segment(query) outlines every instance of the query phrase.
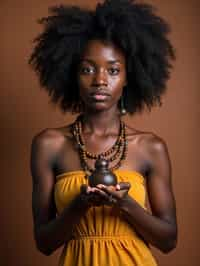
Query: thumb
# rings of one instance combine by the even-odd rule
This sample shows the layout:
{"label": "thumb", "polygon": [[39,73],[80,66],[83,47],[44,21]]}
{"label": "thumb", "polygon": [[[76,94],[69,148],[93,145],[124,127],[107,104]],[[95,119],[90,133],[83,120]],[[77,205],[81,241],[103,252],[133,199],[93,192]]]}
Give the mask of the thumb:
{"label": "thumb", "polygon": [[116,185],[121,189],[119,190],[129,190],[131,186],[129,182],[120,182]]}

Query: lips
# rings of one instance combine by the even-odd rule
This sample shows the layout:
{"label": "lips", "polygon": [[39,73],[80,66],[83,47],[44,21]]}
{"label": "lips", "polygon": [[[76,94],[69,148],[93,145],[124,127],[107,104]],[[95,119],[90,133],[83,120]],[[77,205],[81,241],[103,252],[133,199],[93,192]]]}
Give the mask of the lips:
{"label": "lips", "polygon": [[90,93],[90,95],[92,98],[92,99],[100,101],[102,101],[106,99],[110,96],[107,92],[103,91],[101,91],[97,90],[99,91],[94,91]]}
{"label": "lips", "polygon": [[109,94],[107,93],[108,92],[97,90],[99,91],[94,91],[89,94],[92,96],[96,95],[109,96]]}
{"label": "lips", "polygon": [[107,96],[109,95],[102,94],[93,94],[92,97],[93,99],[98,100],[104,100],[109,97]]}

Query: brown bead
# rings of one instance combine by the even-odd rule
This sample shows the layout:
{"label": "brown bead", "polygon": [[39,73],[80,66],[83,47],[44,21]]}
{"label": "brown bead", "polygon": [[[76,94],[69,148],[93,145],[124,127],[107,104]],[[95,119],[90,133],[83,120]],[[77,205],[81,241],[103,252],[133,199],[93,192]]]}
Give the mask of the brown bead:
{"label": "brown bead", "polygon": [[80,118],[81,117],[78,117],[73,126],[73,128],[72,133],[74,138],[78,145],[79,154],[82,166],[85,171],[89,172],[93,172],[94,168],[93,170],[88,164],[87,160],[88,158],[97,160],[100,156],[105,159],[109,161],[107,162],[112,162],[118,159],[119,160],[114,166],[110,168],[112,170],[117,169],[121,164],[122,160],[124,160],[126,156],[127,147],[127,143],[125,131],[125,127],[124,123],[120,120],[120,129],[119,134],[116,141],[113,146],[106,151],[99,154],[94,154],[86,150],[85,146],[84,141],[81,135],[82,131],[82,124]]}

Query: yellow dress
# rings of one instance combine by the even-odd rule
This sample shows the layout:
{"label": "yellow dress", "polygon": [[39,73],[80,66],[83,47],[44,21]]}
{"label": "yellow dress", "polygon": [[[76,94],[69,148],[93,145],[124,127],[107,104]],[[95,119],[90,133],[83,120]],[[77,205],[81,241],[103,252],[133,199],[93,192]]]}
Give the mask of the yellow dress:
{"label": "yellow dress", "polygon": [[[147,244],[138,236],[134,230],[118,212],[112,207],[103,205],[98,207],[91,207],[81,219],[79,223],[75,227],[73,233],[73,239],[69,241],[67,245],[64,246],[59,262],[59,266],[156,266],[157,264]],[[80,191],[81,184],[87,184],[84,171],[80,170],[63,173],[56,176],[56,181],[54,194],[58,215]],[[135,199],[144,209],[145,207],[145,186],[143,176],[137,172],[118,169],[114,171],[119,182],[130,182],[131,188],[129,191],[129,195]]]}

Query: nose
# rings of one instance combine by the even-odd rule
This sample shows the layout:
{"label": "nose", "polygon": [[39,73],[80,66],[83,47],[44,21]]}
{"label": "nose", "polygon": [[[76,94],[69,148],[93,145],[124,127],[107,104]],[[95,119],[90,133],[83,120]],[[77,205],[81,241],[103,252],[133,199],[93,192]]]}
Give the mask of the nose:
{"label": "nose", "polygon": [[93,80],[92,85],[95,86],[107,86],[108,81],[107,80],[107,76],[104,69],[98,69],[100,70],[96,71],[95,75],[93,76]]}

